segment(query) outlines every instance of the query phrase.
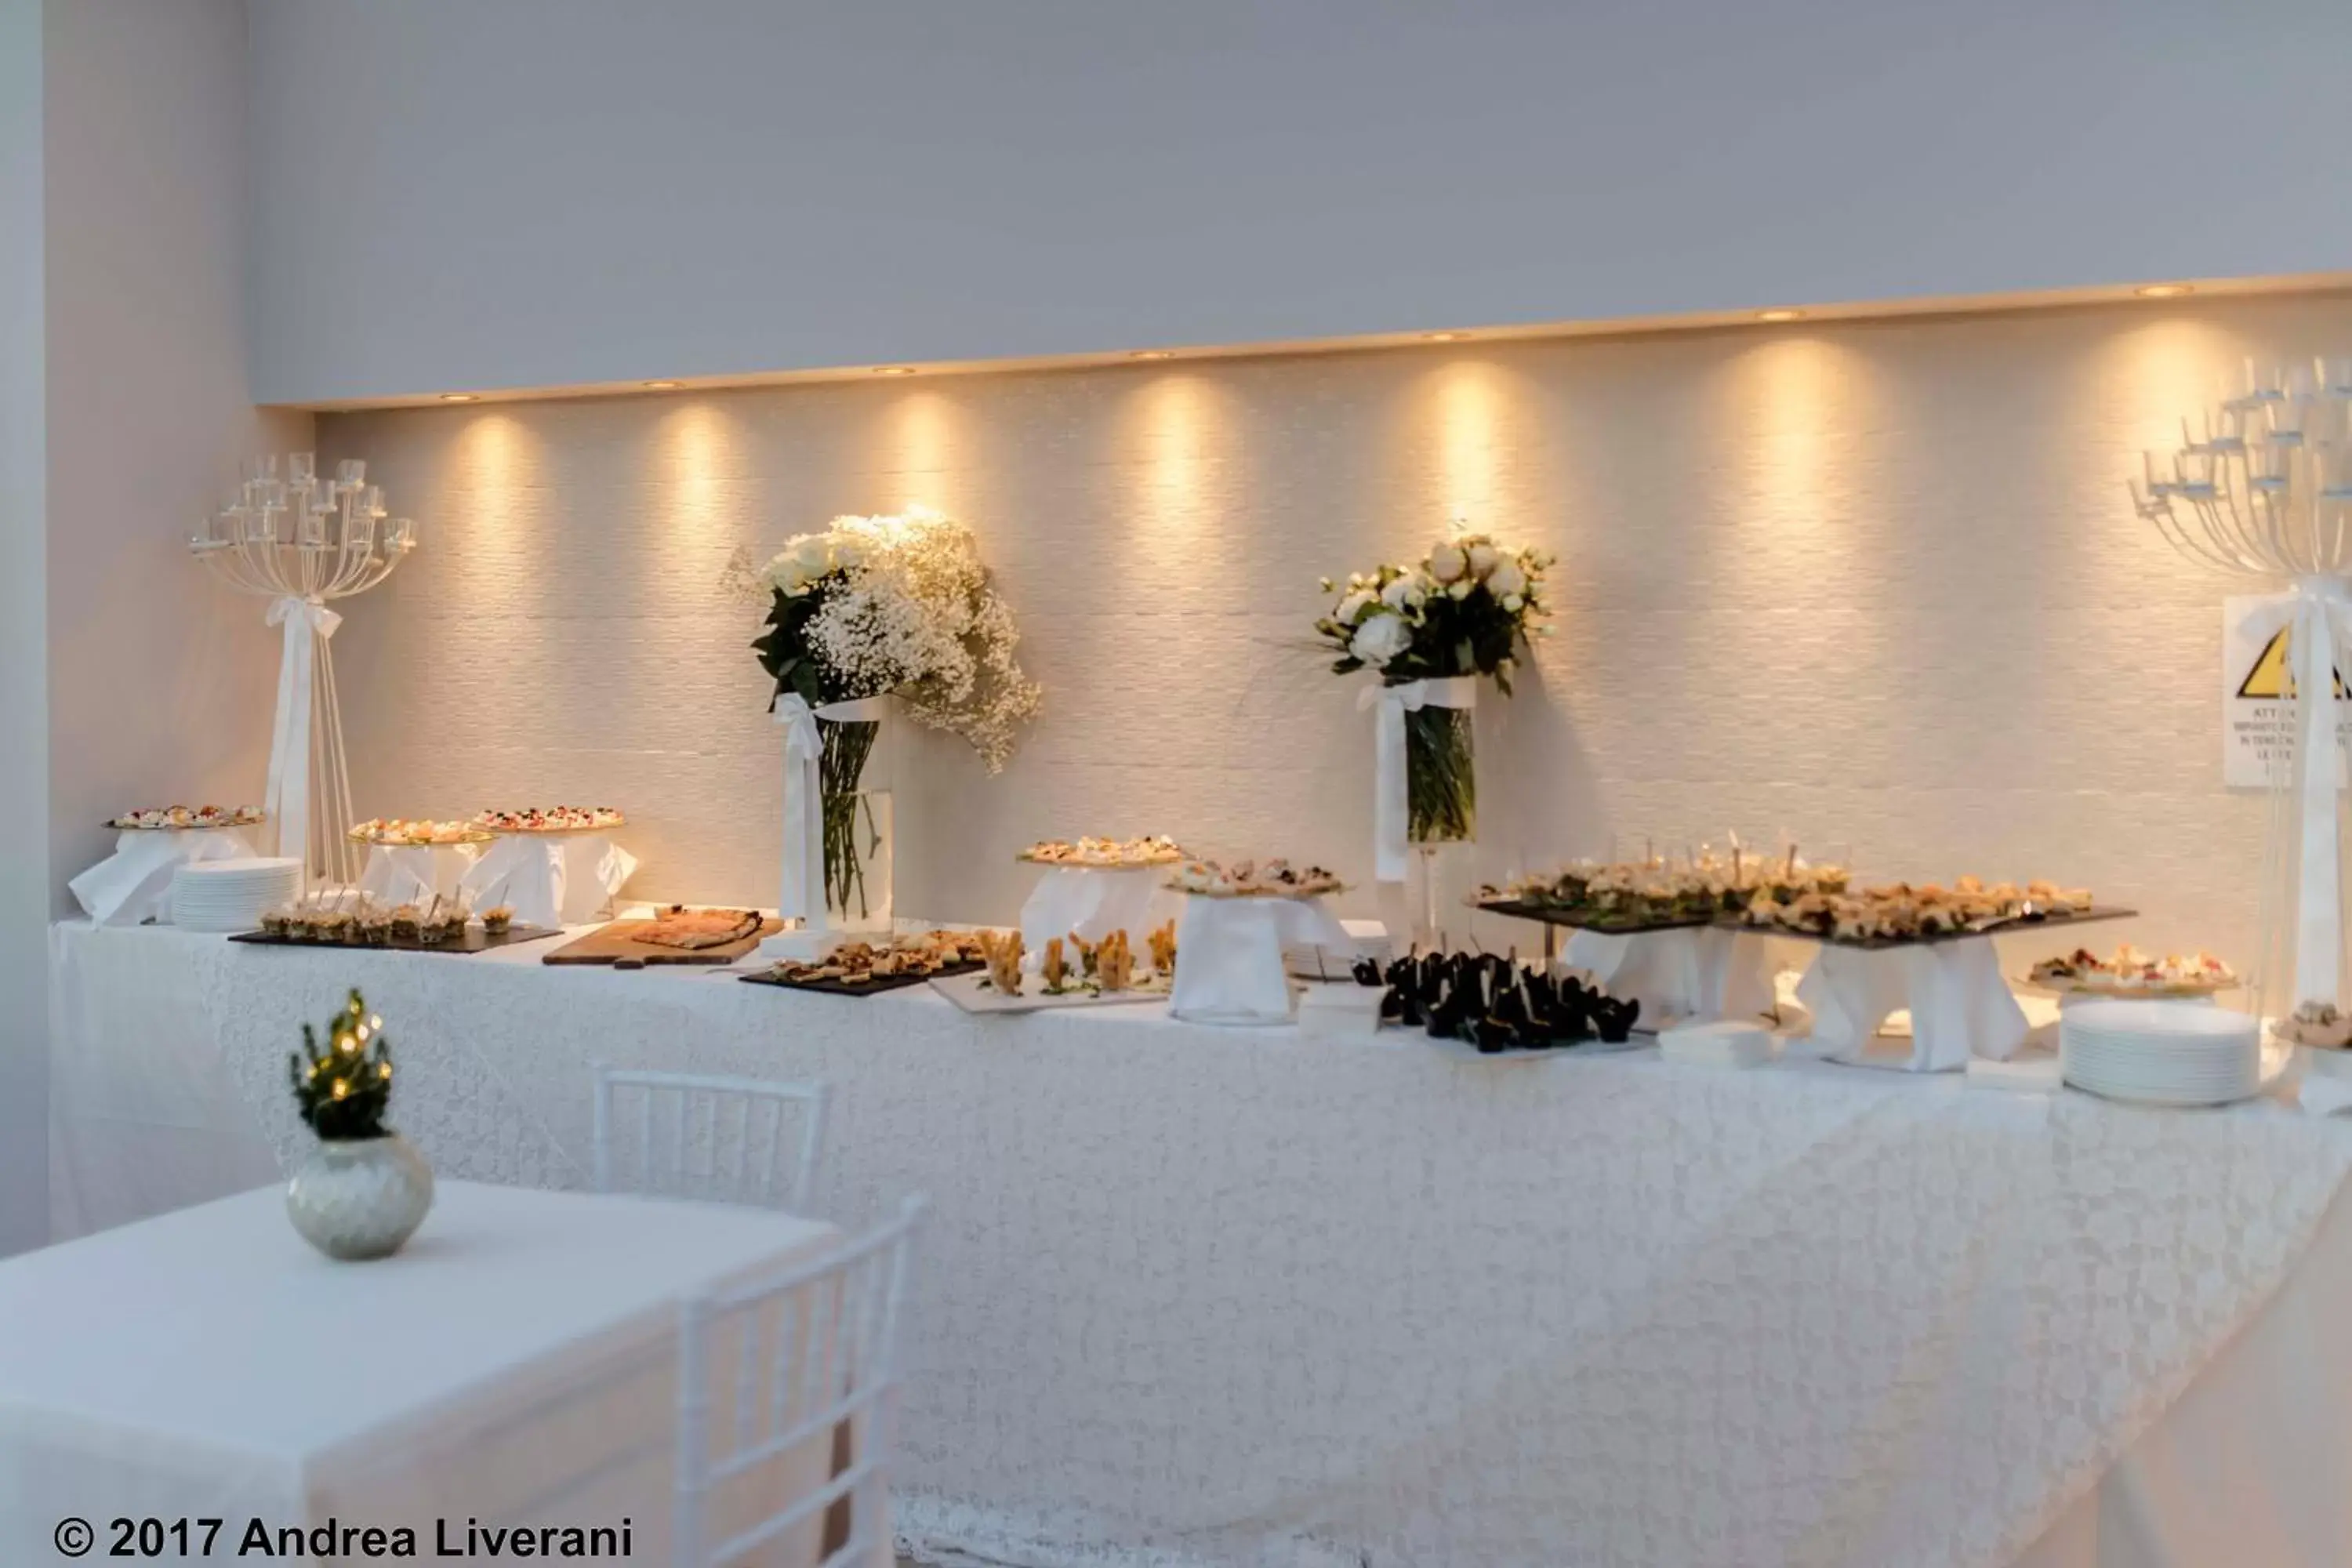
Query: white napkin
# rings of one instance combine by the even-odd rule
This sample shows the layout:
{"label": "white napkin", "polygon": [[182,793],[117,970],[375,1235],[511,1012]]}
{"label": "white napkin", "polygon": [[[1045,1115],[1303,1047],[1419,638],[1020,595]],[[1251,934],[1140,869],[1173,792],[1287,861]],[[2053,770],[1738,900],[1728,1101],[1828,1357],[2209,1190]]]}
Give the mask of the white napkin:
{"label": "white napkin", "polygon": [[1148,931],[1174,914],[1181,897],[1163,888],[1171,868],[1168,866],[1135,868],[1052,867],[1045,868],[1021,910],[1019,924],[1024,943],[1034,963],[1041,961],[1046,941],[1075,934],[1091,943],[1117,930],[1126,930],[1134,947],[1142,951]]}
{"label": "white napkin", "polygon": [[2330,1116],[2352,1108],[2352,1052],[2296,1046],[2294,1049],[2298,1070],[2297,1099],[2303,1110],[2314,1115]]}
{"label": "white napkin", "polygon": [[1188,897],[1179,923],[1176,976],[1171,996],[1171,1015],[1188,1021],[1224,1025],[1286,1024],[1292,1017],[1292,992],[1282,952],[1286,945],[1344,945],[1349,941],[1344,929],[1318,899]]}
{"label": "white napkin", "polygon": [[515,923],[550,928],[596,921],[636,868],[638,859],[602,833],[570,835],[507,835],[489,847],[464,875],[460,887],[476,910],[504,904],[512,909]]}
{"label": "white napkin", "polygon": [[362,890],[382,902],[396,905],[406,903],[427,904],[435,898],[452,899],[457,894],[465,874],[479,855],[477,846],[459,844],[423,845],[377,845],[372,846],[359,883]]}
{"label": "white napkin", "polygon": [[115,852],[72,879],[68,886],[85,912],[96,923],[134,925],[149,918],[168,919],[168,895],[174,870],[184,863],[254,856],[255,850],[238,829],[222,827],[121,831]]}
{"label": "white napkin", "polygon": [[1963,1069],[1973,1054],[2004,1061],[2016,1053],[2029,1032],[2028,1022],[2003,978],[1990,937],[1976,937],[1933,944],[1872,952],[1824,943],[1798,987],[1798,995],[1814,1017],[1811,1041],[1825,1055],[1843,1058],[1860,1056],[1888,1014],[1907,1007],[1912,1016],[1913,1049],[1909,1066],[1914,1072]]}
{"label": "white napkin", "polygon": [[1774,994],[1766,942],[1762,934],[1704,928],[1627,934],[1574,931],[1557,962],[1564,969],[1587,972],[1614,998],[1641,1001],[1640,1026],[1653,1030],[1671,1020],[1748,1019],[1772,1012]]}

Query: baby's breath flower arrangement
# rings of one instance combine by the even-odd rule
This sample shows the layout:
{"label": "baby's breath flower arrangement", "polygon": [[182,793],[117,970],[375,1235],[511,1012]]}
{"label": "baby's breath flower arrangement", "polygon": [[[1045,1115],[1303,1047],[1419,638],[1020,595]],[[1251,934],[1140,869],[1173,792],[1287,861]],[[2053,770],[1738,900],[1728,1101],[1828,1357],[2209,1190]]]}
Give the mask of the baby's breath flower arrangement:
{"label": "baby's breath flower arrangement", "polygon": [[[961,736],[973,747],[991,773],[1001,771],[1018,743],[1018,731],[1039,710],[1042,689],[1024,676],[1014,654],[1020,637],[1010,608],[996,591],[969,526],[917,506],[899,515],[836,517],[824,532],[795,537],[751,579],[769,602],[767,631],[751,645],[781,697],[794,692],[812,708],[891,694],[916,721]],[[859,783],[879,731],[876,722],[820,719],[824,874],[827,903],[845,913],[866,913],[863,865],[856,851]]]}
{"label": "baby's breath flower arrangement", "polygon": [[[1539,550],[1510,550],[1485,533],[1465,533],[1439,540],[1422,560],[1406,567],[1384,563],[1370,573],[1352,573],[1343,584],[1322,578],[1320,589],[1334,597],[1333,606],[1314,626],[1319,639],[1339,655],[1330,668],[1342,675],[1370,668],[1389,688],[1466,677],[1491,677],[1507,697],[1517,658],[1531,636],[1545,636],[1543,575],[1554,559]],[[1475,790],[1469,709],[1430,702],[1403,712],[1409,837],[1419,843],[1466,840],[1475,833]]]}

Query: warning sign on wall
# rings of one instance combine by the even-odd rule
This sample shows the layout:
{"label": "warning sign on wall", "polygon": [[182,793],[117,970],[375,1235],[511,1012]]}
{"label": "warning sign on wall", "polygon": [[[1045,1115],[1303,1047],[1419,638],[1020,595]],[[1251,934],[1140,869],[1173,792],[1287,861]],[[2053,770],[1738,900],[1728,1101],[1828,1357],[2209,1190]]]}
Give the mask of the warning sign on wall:
{"label": "warning sign on wall", "polygon": [[[2294,595],[2233,596],[2224,600],[2222,678],[2224,783],[2231,788],[2263,788],[2270,784],[2275,768],[2283,782],[2291,762],[2295,710],[2293,650]],[[2334,679],[2339,736],[2352,740],[2352,702],[2348,702],[2340,668]],[[2345,769],[2339,750],[2339,785]]]}

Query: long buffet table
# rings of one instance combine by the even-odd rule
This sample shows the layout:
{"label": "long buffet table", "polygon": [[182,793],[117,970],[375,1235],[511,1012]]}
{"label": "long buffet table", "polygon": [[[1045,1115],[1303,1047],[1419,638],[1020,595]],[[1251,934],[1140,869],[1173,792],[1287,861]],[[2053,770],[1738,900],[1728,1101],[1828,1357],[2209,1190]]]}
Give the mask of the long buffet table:
{"label": "long buffet table", "polygon": [[394,1119],[447,1177],[560,1187],[584,1183],[596,1064],[828,1080],[836,1089],[820,1212],[854,1225],[918,1188],[938,1204],[915,1291],[898,1514],[911,1545],[934,1560],[1067,1563],[1726,1564],[2026,1564],[2032,1568],[2352,1562],[2352,1205],[2341,1199],[2352,1131],[2273,1103],[2182,1115],[1811,1063],[1737,1074],[1675,1067],[1648,1053],[1492,1061],[1437,1048],[1417,1035],[1195,1028],[1141,1006],[976,1020],[921,989],[862,1000],[783,993],[720,976],[542,968],[532,947],[470,957],[258,949],[171,930],[54,930],[53,1161],[60,1235],[212,1197],[268,1177],[300,1138],[283,1076],[298,1026],[362,986],[403,1065]]}

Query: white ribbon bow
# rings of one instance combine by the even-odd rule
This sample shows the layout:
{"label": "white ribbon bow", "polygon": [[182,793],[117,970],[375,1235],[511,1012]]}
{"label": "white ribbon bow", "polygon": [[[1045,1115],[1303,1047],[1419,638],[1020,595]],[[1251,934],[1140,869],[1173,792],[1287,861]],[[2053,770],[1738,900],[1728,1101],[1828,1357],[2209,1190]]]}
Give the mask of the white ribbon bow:
{"label": "white ribbon bow", "polygon": [[1465,676],[1426,679],[1397,685],[1371,685],[1359,691],[1359,710],[1377,707],[1374,829],[1376,880],[1398,884],[1407,879],[1409,815],[1405,714],[1433,706],[1465,710],[1475,707],[1477,678]]}
{"label": "white ribbon bow", "polygon": [[824,875],[820,719],[838,722],[877,721],[887,716],[887,697],[874,697],[812,707],[797,692],[785,692],[777,699],[772,714],[783,731],[784,814],[779,914],[786,920],[801,919],[808,931],[824,930],[827,913]]}
{"label": "white ribbon bow", "polygon": [[310,752],[314,677],[318,648],[339,627],[341,617],[320,600],[289,595],[273,600],[266,615],[266,625],[283,626],[282,652],[264,805],[276,824],[278,853],[301,859],[308,868]]}

